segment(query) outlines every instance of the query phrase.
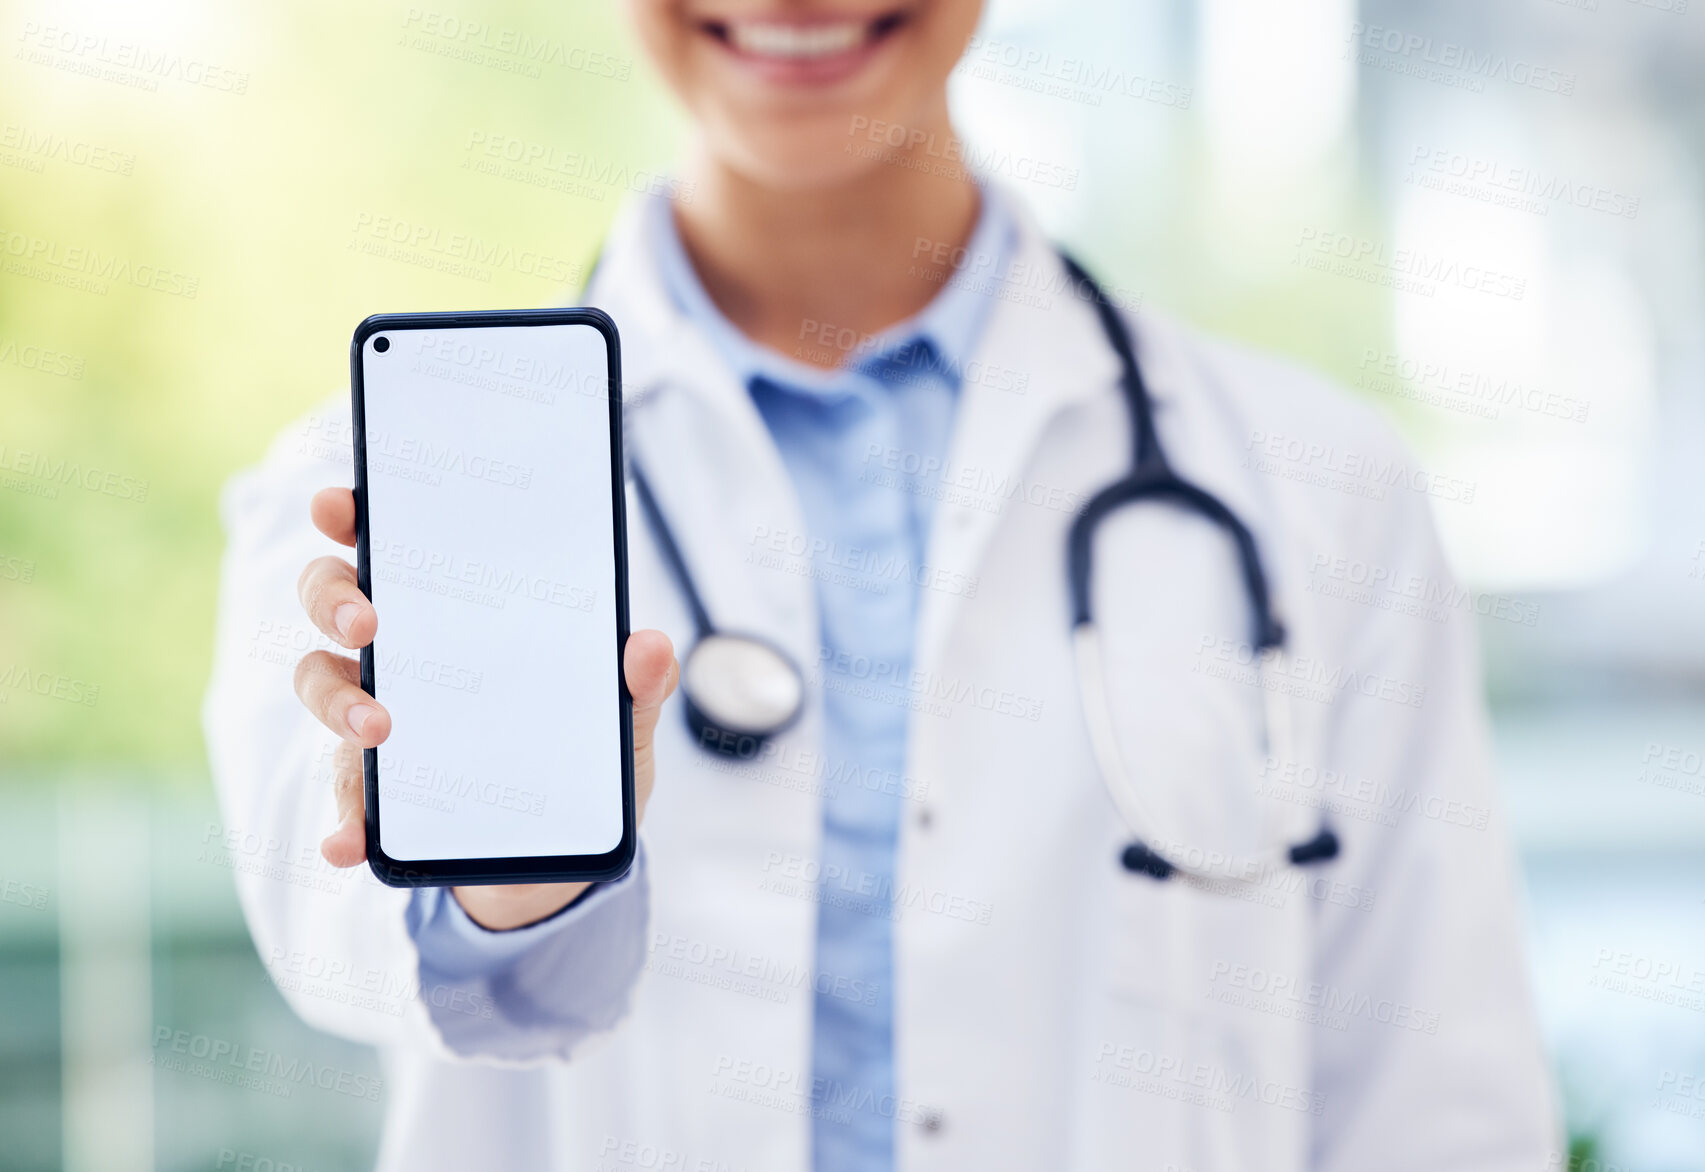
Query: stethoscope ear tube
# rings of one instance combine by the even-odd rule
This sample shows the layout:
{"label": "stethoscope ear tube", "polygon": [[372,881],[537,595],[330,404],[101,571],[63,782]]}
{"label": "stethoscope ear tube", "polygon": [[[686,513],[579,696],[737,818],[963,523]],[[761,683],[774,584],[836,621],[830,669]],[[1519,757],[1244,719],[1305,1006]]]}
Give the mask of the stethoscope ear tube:
{"label": "stethoscope ear tube", "polygon": [[751,759],[770,739],[795,723],[803,712],[806,690],[804,672],[788,653],[762,636],[717,631],[687,567],[684,557],[638,462],[630,460],[628,477],[662,553],[684,596],[695,627],[694,641],[682,659],[680,688],[686,721],[696,743],[704,750],[731,758]]}
{"label": "stethoscope ear tube", "polygon": [[633,488],[653,534],[684,596],[694,623],[696,640],[701,640],[711,633],[712,625],[708,612],[689,572],[672,530],[666,522],[645,475],[637,460],[630,459],[627,480]]}
{"label": "stethoscope ear tube", "polygon": [[1126,506],[1153,501],[1169,503],[1193,513],[1221,528],[1233,541],[1253,621],[1252,644],[1257,654],[1283,645],[1286,631],[1273,610],[1269,584],[1251,531],[1215,496],[1180,478],[1163,464],[1140,469],[1094,494],[1073,521],[1068,534],[1069,587],[1074,627],[1093,621],[1092,583],[1093,575],[1093,540],[1097,528],[1107,516]]}
{"label": "stethoscope ear tube", "polygon": [[[1073,642],[1080,690],[1094,756],[1107,789],[1124,822],[1137,838],[1120,851],[1120,864],[1128,871],[1161,880],[1178,877],[1195,886],[1255,885],[1286,865],[1307,865],[1332,859],[1340,852],[1337,836],[1324,821],[1315,836],[1305,842],[1247,855],[1214,858],[1203,853],[1199,863],[1182,838],[1165,834],[1159,821],[1143,800],[1118,748],[1111,708],[1107,698],[1099,632],[1092,621],[1074,627]],[[1271,678],[1283,676],[1286,660],[1281,648],[1268,648],[1261,656],[1261,677],[1256,681],[1264,696],[1266,752],[1283,760],[1292,760],[1289,713],[1278,689],[1266,686]]]}
{"label": "stethoscope ear tube", "polygon": [[1293,762],[1289,702],[1272,683],[1286,675],[1285,629],[1275,614],[1269,585],[1252,533],[1221,500],[1175,474],[1165,457],[1129,330],[1116,307],[1090,275],[1068,255],[1061,256],[1081,295],[1092,304],[1121,365],[1120,386],[1126,397],[1132,433],[1132,466],[1129,474],[1095,494],[1074,520],[1068,535],[1067,560],[1075,658],[1092,749],[1111,799],[1137,839],[1121,850],[1120,861],[1126,870],[1164,880],[1176,875],[1194,884],[1256,883],[1280,867],[1324,862],[1339,854],[1339,839],[1324,819],[1316,835],[1304,842],[1242,857],[1227,856],[1208,866],[1184,862],[1188,845],[1163,835],[1125,768],[1105,687],[1100,640],[1093,616],[1092,584],[1095,530],[1108,515],[1125,506],[1151,501],[1170,503],[1215,524],[1232,539],[1253,618],[1252,646],[1259,659],[1267,754]]}

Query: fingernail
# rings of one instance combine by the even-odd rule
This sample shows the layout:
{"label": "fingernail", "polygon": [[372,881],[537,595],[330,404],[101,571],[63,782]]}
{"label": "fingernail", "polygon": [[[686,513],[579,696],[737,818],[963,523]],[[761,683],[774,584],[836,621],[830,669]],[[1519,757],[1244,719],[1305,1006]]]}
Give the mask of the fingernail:
{"label": "fingernail", "polygon": [[360,605],[352,602],[347,602],[337,607],[334,613],[334,622],[341,635],[347,638],[353,623],[361,611]]}
{"label": "fingernail", "polygon": [[375,706],[364,704],[356,704],[349,709],[346,715],[346,719],[352,731],[357,737],[364,736],[364,727],[367,722],[377,711]]}

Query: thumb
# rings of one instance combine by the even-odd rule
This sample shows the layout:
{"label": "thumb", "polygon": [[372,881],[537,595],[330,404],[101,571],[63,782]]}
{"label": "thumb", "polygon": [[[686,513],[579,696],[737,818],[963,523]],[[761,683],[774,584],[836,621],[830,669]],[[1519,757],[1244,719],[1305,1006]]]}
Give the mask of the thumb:
{"label": "thumb", "polygon": [[648,767],[653,736],[662,705],[675,689],[679,676],[679,669],[670,640],[661,631],[642,630],[631,633],[624,650],[624,676],[633,701],[633,722],[636,762],[642,753]]}

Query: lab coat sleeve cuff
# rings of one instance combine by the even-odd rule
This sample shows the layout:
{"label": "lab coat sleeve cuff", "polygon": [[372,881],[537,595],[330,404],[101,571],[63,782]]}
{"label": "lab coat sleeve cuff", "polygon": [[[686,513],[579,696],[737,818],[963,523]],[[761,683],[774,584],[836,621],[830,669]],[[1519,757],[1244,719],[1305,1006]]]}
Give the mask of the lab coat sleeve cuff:
{"label": "lab coat sleeve cuff", "polygon": [[642,844],[633,866],[624,878],[597,886],[565,911],[531,926],[494,932],[472,922],[448,890],[419,891],[407,911],[408,927],[418,949],[421,995],[440,1040],[454,1057],[505,1064],[568,1059],[589,1039],[609,1031],[626,1015],[645,964],[649,901],[647,865]]}
{"label": "lab coat sleeve cuff", "polygon": [[549,939],[607,919],[606,905],[631,902],[644,862],[642,847],[629,871],[619,879],[597,883],[564,909],[534,924],[510,930],[494,930],[483,927],[471,919],[448,887],[419,888],[414,891],[407,921],[420,953],[422,967],[445,979],[464,979],[490,976],[509,967]]}

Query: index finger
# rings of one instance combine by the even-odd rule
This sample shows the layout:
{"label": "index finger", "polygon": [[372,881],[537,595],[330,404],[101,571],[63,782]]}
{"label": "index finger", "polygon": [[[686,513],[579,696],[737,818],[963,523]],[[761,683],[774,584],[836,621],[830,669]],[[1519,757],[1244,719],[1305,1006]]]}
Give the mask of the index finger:
{"label": "index finger", "polygon": [[356,542],[355,529],[355,504],[352,489],[340,487],[330,487],[319,490],[310,501],[310,516],[315,527],[326,536],[346,546],[354,546]]}

